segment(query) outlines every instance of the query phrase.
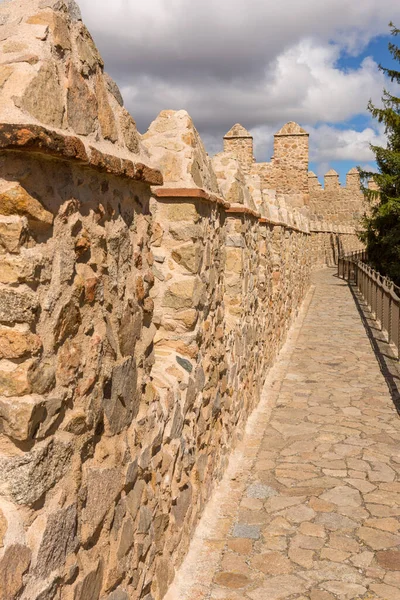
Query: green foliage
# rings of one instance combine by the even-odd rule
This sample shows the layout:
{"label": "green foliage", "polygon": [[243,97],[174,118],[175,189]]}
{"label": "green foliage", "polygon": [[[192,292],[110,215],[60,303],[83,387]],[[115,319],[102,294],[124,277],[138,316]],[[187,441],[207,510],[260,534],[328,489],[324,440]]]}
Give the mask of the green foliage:
{"label": "green foliage", "polygon": [[[385,130],[388,140],[386,148],[370,145],[375,155],[379,173],[372,173],[360,170],[361,177],[364,184],[363,190],[370,204],[369,214],[364,217],[364,230],[360,235],[367,247],[370,261],[375,268],[395,281],[396,285],[400,285],[400,98],[394,95],[385,89],[382,98],[383,107],[378,107],[369,102],[368,108],[374,118],[385,125]],[[380,65],[380,69],[394,82],[400,85],[400,71],[386,68]],[[400,63],[400,49],[396,44],[391,42],[388,47],[393,58]],[[391,34],[395,37],[400,36],[400,31],[390,22]],[[379,191],[371,189],[365,183],[370,180],[374,182]]]}

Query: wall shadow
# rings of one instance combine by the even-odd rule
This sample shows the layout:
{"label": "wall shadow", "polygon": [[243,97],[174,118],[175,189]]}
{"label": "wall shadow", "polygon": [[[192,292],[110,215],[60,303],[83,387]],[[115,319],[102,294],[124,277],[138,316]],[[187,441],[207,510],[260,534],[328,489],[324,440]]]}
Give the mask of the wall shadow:
{"label": "wall shadow", "polygon": [[354,283],[347,282],[353,297],[362,322],[378,362],[379,366],[388,386],[393,402],[398,414],[400,415],[400,365],[390,345],[383,334],[373,316],[366,302],[362,297]]}

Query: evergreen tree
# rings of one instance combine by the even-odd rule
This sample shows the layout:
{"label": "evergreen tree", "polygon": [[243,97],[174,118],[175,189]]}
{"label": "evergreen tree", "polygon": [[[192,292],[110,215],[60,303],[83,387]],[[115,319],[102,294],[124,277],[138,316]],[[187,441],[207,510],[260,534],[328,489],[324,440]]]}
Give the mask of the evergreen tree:
{"label": "evergreen tree", "polygon": [[[363,181],[372,179],[380,191],[363,188],[370,205],[369,214],[364,217],[364,223],[365,231],[360,235],[367,247],[370,262],[378,271],[394,280],[395,284],[400,285],[400,98],[384,89],[382,99],[383,107],[379,108],[370,101],[368,107],[374,118],[385,125],[388,142],[386,147],[370,145],[375,154],[379,173],[360,171]],[[379,68],[393,81],[400,85],[400,71],[384,67],[380,64]],[[391,41],[388,46],[390,52],[394,59],[400,63],[400,47]],[[400,36],[400,31],[390,22],[391,34],[395,37]]]}

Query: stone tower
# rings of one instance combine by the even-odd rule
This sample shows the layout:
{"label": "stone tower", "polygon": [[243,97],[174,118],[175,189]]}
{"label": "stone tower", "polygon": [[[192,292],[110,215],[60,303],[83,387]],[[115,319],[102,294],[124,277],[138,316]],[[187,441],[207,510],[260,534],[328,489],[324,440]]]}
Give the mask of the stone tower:
{"label": "stone tower", "polygon": [[231,129],[224,137],[224,152],[230,153],[237,158],[244,172],[249,173],[254,162],[253,149],[253,138],[249,132],[240,124],[235,124]]}
{"label": "stone tower", "polygon": [[308,205],[309,199],[309,179],[308,175],[309,153],[309,134],[295,122],[288,122],[274,137],[274,156],[273,160],[276,180],[280,182],[280,191],[291,196],[301,194],[300,204]]}

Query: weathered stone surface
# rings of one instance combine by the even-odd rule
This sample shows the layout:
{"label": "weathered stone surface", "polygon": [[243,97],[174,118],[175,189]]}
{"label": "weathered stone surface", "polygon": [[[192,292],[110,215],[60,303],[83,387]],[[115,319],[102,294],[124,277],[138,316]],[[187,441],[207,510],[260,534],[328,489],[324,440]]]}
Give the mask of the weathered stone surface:
{"label": "weathered stone surface", "polygon": [[83,522],[82,529],[83,536],[85,540],[89,540],[102,522],[107,513],[110,509],[121,490],[121,479],[119,470],[115,469],[97,468],[88,469],[86,484],[87,490],[86,504],[82,514],[82,518]]}
{"label": "weathered stone surface", "polygon": [[18,397],[0,397],[0,429],[6,435],[15,440],[24,441],[32,438],[38,426],[45,418],[46,412],[45,401],[41,396],[33,395]]}
{"label": "weathered stone surface", "polygon": [[15,185],[0,192],[0,214],[7,216],[15,215],[26,216],[28,220],[30,227],[42,230],[50,227],[53,222],[53,215],[43,207],[41,203],[30,195],[21,185]]}
{"label": "weathered stone surface", "polygon": [[67,508],[59,511],[49,516],[39,549],[36,561],[35,572],[39,577],[45,578],[53,571],[59,569],[64,563],[67,556],[75,550],[76,544],[77,514],[76,505],[72,505]]}
{"label": "weathered stone surface", "polygon": [[98,76],[96,80],[96,96],[98,103],[98,117],[103,137],[113,142],[116,142],[118,138],[118,133],[114,116],[114,114],[110,106],[108,99],[108,94],[102,77]]}
{"label": "weathered stone surface", "polygon": [[105,83],[106,83],[108,90],[112,95],[121,107],[123,107],[124,103],[121,93],[118,86],[108,73],[104,72],[103,74]]}
{"label": "weathered stone surface", "polygon": [[139,136],[137,131],[135,122],[131,116],[126,110],[122,110],[120,118],[120,125],[125,144],[129,151],[135,154],[139,152]]}
{"label": "weathered stone surface", "polygon": [[204,290],[202,283],[196,278],[179,281],[170,286],[164,296],[163,302],[163,306],[175,309],[188,309],[199,306]]}
{"label": "weathered stone surface", "polygon": [[172,252],[172,257],[174,260],[188,271],[195,274],[198,273],[201,262],[202,256],[201,250],[199,246],[191,243],[189,244],[178,248]]}
{"label": "weathered stone surface", "polygon": [[28,332],[24,332],[13,329],[2,327],[0,327],[0,358],[25,358],[39,353],[42,348],[42,343],[38,335]]}
{"label": "weathered stone surface", "polygon": [[67,115],[68,123],[72,130],[78,134],[86,136],[94,132],[96,123],[98,108],[98,103],[95,95],[90,90],[85,80],[72,64],[70,68],[68,92],[67,93]]}
{"label": "weathered stone surface", "polygon": [[129,299],[124,311],[118,333],[120,349],[123,356],[129,356],[133,355],[137,341],[140,337],[142,326],[142,317],[140,311],[139,306]]}
{"label": "weathered stone surface", "polygon": [[139,399],[137,387],[137,371],[135,359],[131,357],[113,369],[112,374],[111,382],[107,382],[104,388],[103,399],[104,412],[107,418],[109,428],[112,435],[119,433],[130,423],[139,410]]}
{"label": "weathered stone surface", "polygon": [[8,458],[0,457],[0,492],[8,494],[17,504],[26,505],[33,505],[63,477],[68,469],[73,448],[69,442],[56,439],[52,439],[35,448],[31,451],[22,456]]}
{"label": "weathered stone surface", "polygon": [[377,553],[376,558],[378,565],[386,570],[395,571],[400,571],[400,551],[396,550],[390,550],[386,551],[381,551]]}
{"label": "weathered stone surface", "polygon": [[77,584],[74,593],[74,600],[99,600],[103,579],[103,563],[104,562],[100,561],[96,569],[89,572],[83,580]]}
{"label": "weathered stone surface", "polygon": [[129,600],[129,598],[128,594],[124,590],[120,589],[114,591],[106,597],[105,597],[101,600]]}
{"label": "weathered stone surface", "polygon": [[231,589],[240,589],[245,587],[251,582],[247,576],[241,574],[225,572],[222,572],[217,574],[215,578],[215,582],[219,585]]}
{"label": "weathered stone surface", "polygon": [[81,322],[81,316],[78,304],[76,299],[72,298],[64,304],[59,313],[54,330],[54,334],[56,343],[60,344],[65,341],[69,337],[73,337],[78,332]]}
{"label": "weathered stone surface", "polygon": [[8,523],[6,518],[2,510],[0,508],[0,548],[2,548],[4,544],[4,539],[7,532],[8,527]]}
{"label": "weathered stone surface", "polygon": [[0,126],[0,148],[5,150],[9,149],[27,151],[31,151],[46,155],[64,158],[68,160],[74,159],[78,161],[88,162],[88,159],[84,145],[80,139],[74,136],[60,134],[50,130],[42,126],[32,125],[18,125],[3,123]]}
{"label": "weathered stone surface", "polygon": [[84,24],[78,26],[79,30],[79,34],[76,36],[75,41],[77,48],[79,58],[82,64],[82,72],[86,77],[97,70],[99,67],[103,67],[104,65],[103,61],[99,53],[91,35]]}
{"label": "weathered stone surface", "polygon": [[36,295],[30,292],[19,291],[9,288],[0,287],[0,323],[8,325],[12,325],[16,323],[31,323],[35,320],[35,316],[38,310],[38,301]]}
{"label": "weathered stone surface", "polygon": [[196,223],[199,219],[199,215],[197,210],[195,204],[187,203],[177,203],[169,205],[168,213],[168,217],[172,223],[176,222],[185,221],[190,221]]}
{"label": "weathered stone surface", "polygon": [[21,249],[28,239],[29,235],[27,225],[27,220],[14,216],[7,217],[1,216],[0,219],[0,252],[6,252],[15,254],[20,252]]}
{"label": "weathered stone surface", "polygon": [[45,125],[48,125],[57,128],[61,128],[63,120],[64,110],[63,92],[60,83],[60,79],[58,71],[54,63],[49,62],[42,65],[37,75],[27,87],[21,99],[17,101],[18,106],[23,110]]}
{"label": "weathered stone surface", "polygon": [[17,597],[17,596],[23,587],[23,576],[29,567],[31,559],[31,553],[30,549],[19,544],[15,544],[7,548],[0,562],[0,580],[1,584],[0,589],[0,600],[10,600]]}

